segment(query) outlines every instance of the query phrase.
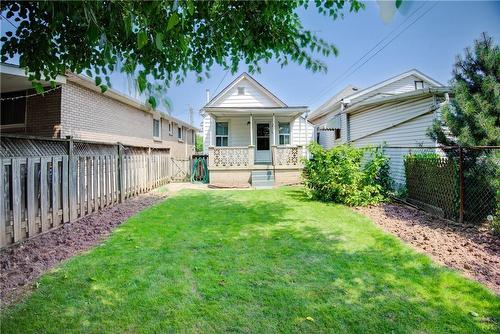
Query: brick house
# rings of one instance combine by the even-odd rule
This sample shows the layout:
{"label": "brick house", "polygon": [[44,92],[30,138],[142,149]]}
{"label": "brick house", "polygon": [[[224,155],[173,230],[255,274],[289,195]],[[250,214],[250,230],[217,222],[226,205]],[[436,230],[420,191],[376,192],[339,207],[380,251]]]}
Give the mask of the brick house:
{"label": "brick house", "polygon": [[[179,158],[188,157],[194,153],[194,142],[197,129],[189,124],[162,112],[153,110],[142,102],[114,90],[110,89],[103,94],[93,81],[86,77],[69,73],[56,79],[57,89],[51,89],[49,83],[46,83],[47,94],[28,97],[22,97],[35,93],[23,70],[16,66],[7,64],[0,64],[1,88],[1,133],[11,133],[41,137],[64,138],[71,136],[76,139],[110,143],[119,142],[123,144],[159,148],[170,148],[171,156]],[[7,101],[3,98],[15,98]]]}

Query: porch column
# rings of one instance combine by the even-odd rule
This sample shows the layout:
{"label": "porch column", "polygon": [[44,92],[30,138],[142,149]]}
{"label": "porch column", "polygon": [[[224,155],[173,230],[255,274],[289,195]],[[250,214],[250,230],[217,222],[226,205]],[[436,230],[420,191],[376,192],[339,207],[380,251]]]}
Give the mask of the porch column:
{"label": "porch column", "polygon": [[210,128],[209,135],[209,147],[213,147],[214,145],[214,135],[216,130],[215,128],[216,126],[214,117],[211,114],[210,116],[210,125],[209,130]]}
{"label": "porch column", "polygon": [[253,143],[253,114],[250,114],[250,144],[251,146],[255,145]]}
{"label": "porch column", "polygon": [[272,121],[272,134],[273,142],[273,146],[276,146],[276,138],[275,133],[276,125],[275,114],[273,114]]}

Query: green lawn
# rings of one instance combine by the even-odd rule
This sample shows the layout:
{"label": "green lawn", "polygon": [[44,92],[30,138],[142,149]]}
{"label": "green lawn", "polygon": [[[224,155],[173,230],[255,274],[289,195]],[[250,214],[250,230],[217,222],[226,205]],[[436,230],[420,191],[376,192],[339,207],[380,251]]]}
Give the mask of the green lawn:
{"label": "green lawn", "polygon": [[185,191],[135,216],[116,230],[104,244],[83,255],[74,258],[40,279],[37,290],[22,303],[12,307],[2,314],[1,333],[153,333],[186,332],[206,333],[237,332],[260,333],[318,333],[323,332],[340,333],[460,333],[499,332],[500,299],[479,284],[465,279],[456,273],[433,264],[428,258],[411,250],[395,238],[381,231],[366,218],[342,206],[327,204],[306,200],[300,188],[282,188],[277,190],[247,191]]}

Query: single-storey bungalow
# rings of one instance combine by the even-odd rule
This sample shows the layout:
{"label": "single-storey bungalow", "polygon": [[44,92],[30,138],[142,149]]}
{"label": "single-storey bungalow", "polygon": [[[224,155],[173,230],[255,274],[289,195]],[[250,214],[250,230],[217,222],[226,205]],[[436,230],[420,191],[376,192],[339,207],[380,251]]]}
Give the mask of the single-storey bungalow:
{"label": "single-storey bungalow", "polygon": [[313,138],[313,127],[307,120],[308,107],[302,106],[290,106],[286,104],[248,74],[244,73],[239,76],[218,94],[208,101],[201,111],[203,118],[203,131],[205,151],[209,156],[209,172],[211,184],[230,186],[245,186],[250,184],[255,187],[268,187],[281,184],[291,184],[300,182],[302,167],[302,158],[307,156],[306,147]]}
{"label": "single-storey bungalow", "polygon": [[155,148],[169,148],[172,157],[181,158],[190,157],[194,151],[195,134],[199,129],[163,112],[154,110],[149,106],[131,97],[109,88],[104,94],[88,77],[71,73],[56,78],[56,88],[51,88],[49,82],[43,82],[47,93],[42,95],[36,94],[24,70],[14,65],[0,63],[1,95],[1,133],[5,133],[54,138],[64,138],[70,136],[76,139],[108,143],[121,143],[125,145],[140,146]]}
{"label": "single-storey bungalow", "polygon": [[427,135],[428,130],[437,116],[441,103],[447,103],[449,88],[417,70],[413,69],[383,81],[365,89],[360,89],[350,85],[331,98],[309,115],[309,120],[314,124],[316,140],[324,147],[328,148],[347,143],[357,147],[378,146],[384,145],[389,147],[384,152],[390,157],[391,175],[398,186],[404,182],[404,175],[403,156],[409,152],[403,147],[436,146],[436,142]]}

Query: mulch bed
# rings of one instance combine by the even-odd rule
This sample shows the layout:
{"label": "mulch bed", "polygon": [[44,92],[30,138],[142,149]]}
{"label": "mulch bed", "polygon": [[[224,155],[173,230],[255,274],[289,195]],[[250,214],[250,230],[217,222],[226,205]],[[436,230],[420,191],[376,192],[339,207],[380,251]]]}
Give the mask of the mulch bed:
{"label": "mulch bed", "polygon": [[377,206],[357,208],[355,210],[371,218],[374,222],[385,230],[397,236],[417,250],[425,253],[438,263],[443,264],[459,271],[468,278],[474,279],[484,284],[500,296],[500,238],[495,236],[484,226],[469,226],[459,225],[452,222],[429,215],[423,211],[396,204],[384,204]]}
{"label": "mulch bed", "polygon": [[149,194],[130,199],[125,202],[92,214],[72,223],[68,223],[59,228],[1,251],[0,256],[0,298],[2,302],[2,308],[16,301],[32,287],[34,281],[44,273],[70,257],[94,247],[107,237],[114,229],[132,215],[161,200],[166,196]]}

